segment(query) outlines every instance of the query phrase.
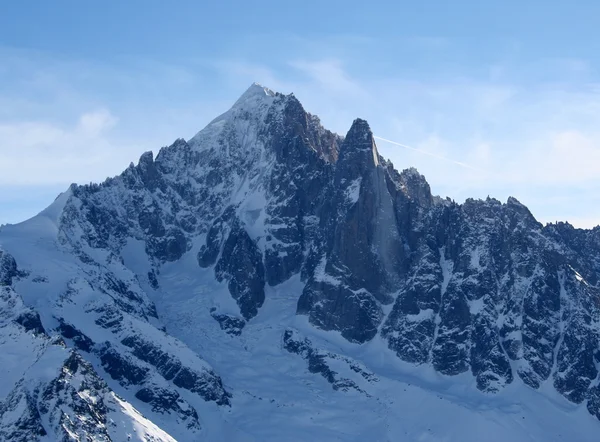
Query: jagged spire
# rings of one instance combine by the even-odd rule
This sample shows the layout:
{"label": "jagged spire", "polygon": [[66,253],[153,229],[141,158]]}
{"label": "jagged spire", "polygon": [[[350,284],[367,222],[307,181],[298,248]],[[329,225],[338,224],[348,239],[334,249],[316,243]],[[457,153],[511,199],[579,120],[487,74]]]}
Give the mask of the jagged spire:
{"label": "jagged spire", "polygon": [[353,179],[362,174],[369,169],[375,167],[379,164],[378,158],[378,154],[373,134],[367,121],[358,118],[355,119],[342,144],[340,151],[338,170],[343,172],[344,178]]}

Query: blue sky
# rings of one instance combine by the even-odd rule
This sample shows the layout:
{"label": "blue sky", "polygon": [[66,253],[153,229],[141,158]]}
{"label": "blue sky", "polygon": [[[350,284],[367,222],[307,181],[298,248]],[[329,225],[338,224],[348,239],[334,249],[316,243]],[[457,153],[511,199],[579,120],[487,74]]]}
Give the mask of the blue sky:
{"label": "blue sky", "polygon": [[427,177],[435,193],[462,201],[467,197],[518,197],[542,221],[568,220],[577,226],[589,227],[600,223],[600,32],[597,25],[599,1],[461,1],[375,2],[333,1],[273,2],[113,1],[98,3],[63,0],[59,2],[20,1],[0,3],[0,223],[20,221],[38,213],[72,182],[98,181],[118,173],[145,151],[158,149],[179,137],[189,138],[220,113],[226,110],[254,80],[283,93],[294,92],[306,109],[319,115],[327,127],[344,134],[355,117],[366,118],[378,136],[473,166],[475,170],[384,142],[377,143],[381,153],[392,160],[399,170],[414,165]]}

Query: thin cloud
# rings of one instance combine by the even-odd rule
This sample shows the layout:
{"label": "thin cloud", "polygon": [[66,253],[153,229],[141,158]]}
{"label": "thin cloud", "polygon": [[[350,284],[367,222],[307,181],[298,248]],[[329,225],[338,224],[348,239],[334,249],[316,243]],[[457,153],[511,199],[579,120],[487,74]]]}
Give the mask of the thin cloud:
{"label": "thin cloud", "polygon": [[290,62],[290,66],[304,73],[307,77],[315,82],[330,93],[345,94],[354,97],[363,97],[367,95],[366,91],[360,86],[358,82],[351,78],[344,68],[343,64],[340,60],[330,59],[314,61],[300,60]]}
{"label": "thin cloud", "polygon": [[239,94],[253,82],[257,82],[266,86],[273,90],[280,92],[284,92],[289,90],[290,83],[281,80],[272,69],[266,66],[241,60],[221,60],[211,62],[206,64],[217,71],[221,75],[225,76],[233,86],[240,90]]}
{"label": "thin cloud", "polygon": [[405,145],[388,139],[377,136],[374,136],[374,138],[391,144],[423,154],[446,162],[452,163],[459,166],[476,171],[485,173],[484,170],[459,161],[455,160],[424,150]]}
{"label": "thin cloud", "polygon": [[30,185],[69,184],[73,182],[86,182],[105,179],[107,175],[114,174],[127,165],[126,157],[132,154],[131,150],[111,140],[109,132],[118,120],[106,109],[100,109],[82,114],[76,123],[70,126],[38,121],[7,123],[0,124],[0,154],[2,158],[0,165],[0,185]]}

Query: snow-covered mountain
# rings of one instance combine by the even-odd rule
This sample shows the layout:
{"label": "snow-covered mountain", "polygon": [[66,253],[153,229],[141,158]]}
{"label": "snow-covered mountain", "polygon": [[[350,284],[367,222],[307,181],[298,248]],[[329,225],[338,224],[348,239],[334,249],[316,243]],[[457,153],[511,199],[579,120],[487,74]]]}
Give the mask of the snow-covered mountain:
{"label": "snow-covered mountain", "polygon": [[566,224],[541,225],[519,201],[468,200],[462,205],[432,195],[425,178],[412,168],[400,172],[379,155],[367,121],[356,119],[345,138],[328,131],[291,95],[282,95],[255,84],[226,112],[188,141],[180,139],[154,156],[149,151],[120,175],[98,185],[72,186],[48,208],[29,221],[0,228],[0,437],[4,440],[194,440],[266,441],[274,440],[593,441],[600,432],[600,228],[581,230]]}

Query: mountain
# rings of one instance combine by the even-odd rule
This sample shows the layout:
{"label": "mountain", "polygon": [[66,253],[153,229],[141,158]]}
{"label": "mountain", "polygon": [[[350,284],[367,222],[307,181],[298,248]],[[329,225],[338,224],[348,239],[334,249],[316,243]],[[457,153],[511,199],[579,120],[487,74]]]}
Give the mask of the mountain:
{"label": "mountain", "polygon": [[253,84],[230,109],[189,140],[178,139],[155,156],[149,151],[120,175],[101,184],[73,185],[48,208],[29,221],[0,228],[0,366],[5,374],[0,385],[0,435],[7,440],[320,440],[593,441],[600,430],[600,228],[581,230],[564,223],[541,225],[519,201],[467,200],[463,205],[433,195],[426,180],[413,168],[399,172],[379,154],[368,122],[357,118],[344,138],[329,131],[294,98]]}

